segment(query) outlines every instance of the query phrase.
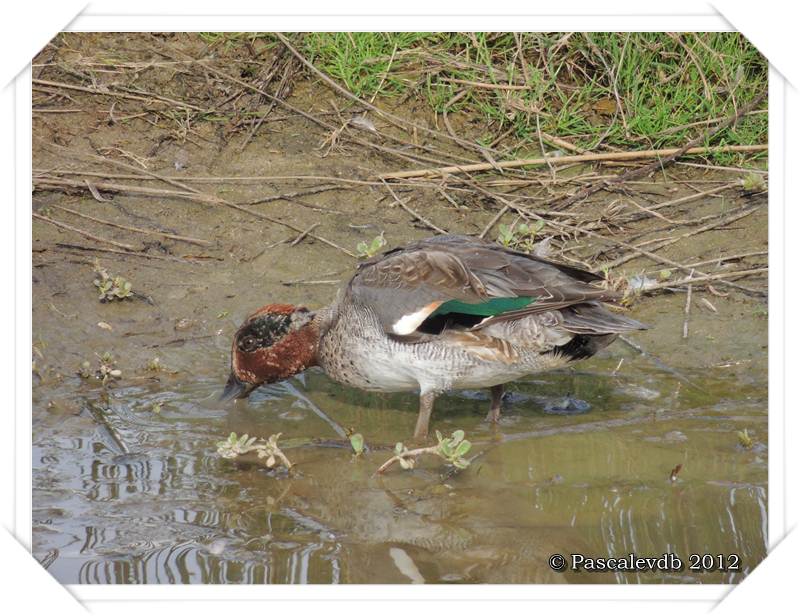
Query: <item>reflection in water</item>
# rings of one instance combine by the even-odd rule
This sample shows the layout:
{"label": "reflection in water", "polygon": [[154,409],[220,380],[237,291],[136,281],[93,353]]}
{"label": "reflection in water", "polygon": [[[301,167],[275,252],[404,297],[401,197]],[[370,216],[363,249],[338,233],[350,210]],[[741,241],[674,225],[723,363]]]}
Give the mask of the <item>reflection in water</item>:
{"label": "reflection in water", "polygon": [[[34,397],[34,553],[62,583],[337,583],[486,582],[493,583],[570,582],[736,582],[753,569],[766,554],[766,392],[760,383],[726,376],[690,375],[700,388],[680,384],[670,375],[639,365],[609,380],[618,359],[596,360],[591,371],[550,374],[518,385],[498,431],[481,422],[486,401],[468,392],[443,398],[437,406],[436,427],[444,432],[463,428],[479,455],[468,470],[452,475],[436,462],[425,462],[412,472],[397,470],[382,478],[371,477],[398,434],[409,434],[416,415],[414,396],[368,394],[338,387],[315,372],[290,387],[269,387],[231,408],[208,407],[219,383],[196,381],[168,394],[157,387],[115,388],[105,406],[94,391],[76,403],[102,406],[103,427],[90,412],[54,418]],[[574,552],[596,557],[675,553],[687,563],[690,553],[739,554],[741,571],[653,573],[555,573],[547,564],[550,554]],[[213,444],[231,431],[263,436],[282,431],[289,448],[286,452],[297,466],[291,474],[268,471],[256,462],[221,460]],[[307,437],[338,438],[312,407],[322,409],[342,425],[357,427],[373,450],[354,461],[346,448],[308,446]],[[547,414],[545,406],[566,393],[591,403],[588,413]],[[757,443],[748,451],[738,445],[735,432],[746,427]],[[159,416],[149,410],[155,400],[165,402]],[[683,468],[673,483],[668,476],[677,463]]]}
{"label": "reflection in water", "polygon": [[77,582],[82,583],[246,583],[254,584],[289,583],[339,582],[339,564],[335,554],[321,544],[277,546],[268,552],[244,554],[240,557],[213,554],[205,547],[189,543],[179,543],[148,551],[137,557],[112,557],[99,559],[94,558],[81,564]]}

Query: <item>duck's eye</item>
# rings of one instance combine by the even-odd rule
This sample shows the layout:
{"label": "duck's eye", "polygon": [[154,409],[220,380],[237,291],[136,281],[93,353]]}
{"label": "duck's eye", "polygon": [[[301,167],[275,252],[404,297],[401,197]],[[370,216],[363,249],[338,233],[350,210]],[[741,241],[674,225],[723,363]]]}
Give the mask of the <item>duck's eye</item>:
{"label": "duck's eye", "polygon": [[251,352],[255,350],[258,346],[258,342],[256,338],[248,335],[241,339],[239,343],[239,347],[241,351],[247,352]]}

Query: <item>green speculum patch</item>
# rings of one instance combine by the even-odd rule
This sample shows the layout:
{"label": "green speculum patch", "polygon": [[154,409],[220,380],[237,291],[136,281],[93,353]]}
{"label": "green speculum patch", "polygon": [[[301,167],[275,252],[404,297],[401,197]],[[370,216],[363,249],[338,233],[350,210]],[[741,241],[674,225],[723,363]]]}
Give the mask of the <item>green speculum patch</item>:
{"label": "green speculum patch", "polygon": [[488,317],[522,309],[536,301],[537,297],[517,297],[515,298],[495,298],[479,303],[467,303],[456,300],[452,300],[444,303],[437,308],[430,316],[444,315],[452,313],[456,313],[483,316]]}

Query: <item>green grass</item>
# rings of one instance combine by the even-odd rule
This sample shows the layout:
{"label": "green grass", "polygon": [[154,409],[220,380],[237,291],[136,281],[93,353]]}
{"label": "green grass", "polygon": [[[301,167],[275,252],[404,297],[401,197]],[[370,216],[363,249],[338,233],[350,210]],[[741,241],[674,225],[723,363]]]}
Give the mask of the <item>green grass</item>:
{"label": "green grass", "polygon": [[390,96],[405,92],[410,84],[404,80],[402,72],[397,68],[406,65],[400,58],[391,58],[395,50],[402,51],[413,49],[432,40],[434,36],[422,33],[317,33],[308,35],[305,39],[304,51],[311,62],[317,63],[327,74],[336,79],[356,95],[369,98],[377,93],[383,96]]}
{"label": "green grass", "polygon": [[220,48],[224,51],[230,51],[242,46],[246,42],[252,43],[259,39],[267,41],[273,47],[277,40],[274,36],[269,33],[241,32],[199,32],[198,36],[212,48]]}
{"label": "green grass", "polygon": [[[572,141],[577,146],[593,150],[599,143],[622,148],[678,146],[703,133],[709,125],[685,126],[730,115],[767,87],[767,63],[757,50],[739,33],[686,33],[671,37],[665,33],[545,33],[504,34],[474,33],[310,33],[304,36],[301,49],[313,63],[359,97],[392,99],[402,95],[421,98],[432,112],[467,113],[475,139],[488,144],[509,128],[516,139],[507,156],[525,155],[539,149],[537,114],[541,131]],[[715,144],[765,144],[767,137],[767,114],[749,116],[716,137]],[[453,79],[489,84],[523,84],[527,89],[489,89],[448,81]],[[716,154],[715,161],[724,164],[740,161],[740,155]],[[463,90],[464,94],[455,102],[447,104]],[[618,109],[615,97],[619,96],[622,114]]]}
{"label": "green grass", "polygon": [[[539,130],[591,151],[603,146],[629,149],[680,146],[714,125],[697,123],[727,117],[767,88],[768,69],[765,58],[739,33],[521,33],[309,33],[290,37],[311,62],[358,97],[392,107],[412,100],[414,112],[429,116],[447,111],[451,119],[458,116],[460,135],[488,145],[506,131],[512,131],[500,145],[504,158],[534,155],[540,151]],[[257,48],[261,59],[250,63],[244,59],[243,78],[250,78],[270,56],[260,51],[281,45],[270,33],[199,33],[203,41],[218,53],[252,59],[252,51]],[[740,145],[766,143],[768,122],[766,114],[750,115],[715,137],[714,144]],[[710,157],[719,164],[739,164],[745,155],[717,154]],[[452,81],[521,86],[513,89],[494,89]]]}

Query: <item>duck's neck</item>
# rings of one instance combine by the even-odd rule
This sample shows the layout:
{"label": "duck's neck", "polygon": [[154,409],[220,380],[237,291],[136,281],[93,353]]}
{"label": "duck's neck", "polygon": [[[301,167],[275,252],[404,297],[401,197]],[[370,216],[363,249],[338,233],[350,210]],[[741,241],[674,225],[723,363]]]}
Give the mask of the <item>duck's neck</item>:
{"label": "duck's neck", "polygon": [[334,324],[338,316],[338,308],[336,302],[331,305],[314,311],[313,322],[318,332],[317,350],[318,351],[323,339]]}
{"label": "duck's neck", "polygon": [[313,320],[315,324],[319,329],[320,333],[320,337],[324,336],[330,328],[334,322],[338,312],[336,305],[332,303],[332,305],[315,310],[313,314]]}

